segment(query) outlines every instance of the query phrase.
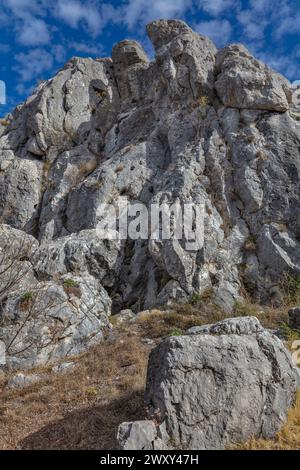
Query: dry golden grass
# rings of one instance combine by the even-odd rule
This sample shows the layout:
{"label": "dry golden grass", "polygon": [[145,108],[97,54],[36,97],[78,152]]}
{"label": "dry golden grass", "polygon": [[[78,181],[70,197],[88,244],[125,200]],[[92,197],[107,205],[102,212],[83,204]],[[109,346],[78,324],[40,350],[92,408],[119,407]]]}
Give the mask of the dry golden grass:
{"label": "dry golden grass", "polygon": [[[175,304],[170,311],[153,310],[149,313],[141,314],[137,324],[140,326],[140,336],[154,339],[162,338],[173,334],[177,335],[192,327],[217,322],[233,314],[228,315],[216,307],[209,303],[208,299],[205,298],[206,309],[204,306],[200,309],[198,305],[184,304]],[[198,301],[202,304],[202,298]]]}
{"label": "dry golden grass", "polygon": [[122,421],[144,418],[143,396],[149,348],[141,343],[141,339],[133,328],[122,327],[114,331],[114,340],[106,341],[93,349],[87,354],[77,359],[77,366],[75,370],[64,374],[49,375],[49,379],[20,391],[6,391],[2,382],[2,391],[0,401],[0,449],[117,449],[116,434],[118,426]]}
{"label": "dry golden grass", "polygon": [[246,443],[231,447],[231,449],[244,450],[300,450],[300,390],[297,396],[297,400],[294,408],[289,411],[288,420],[286,424],[277,435],[274,440],[252,439]]}

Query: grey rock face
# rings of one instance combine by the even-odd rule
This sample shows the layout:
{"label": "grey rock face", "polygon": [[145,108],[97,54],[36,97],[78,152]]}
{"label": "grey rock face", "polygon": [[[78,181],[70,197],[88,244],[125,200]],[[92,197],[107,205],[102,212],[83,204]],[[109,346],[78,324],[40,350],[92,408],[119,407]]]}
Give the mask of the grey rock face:
{"label": "grey rock face", "polygon": [[[88,285],[96,284],[106,306],[111,298],[113,314],[127,308],[136,312],[176,301],[187,302],[192,294],[212,289],[214,302],[229,313],[241,296],[242,286],[255,293],[258,301],[274,300],[284,273],[289,270],[293,275],[300,272],[300,202],[299,173],[300,123],[295,117],[295,109],[290,111],[290,85],[284,78],[259,62],[242,46],[231,45],[219,51],[209,39],[194,32],[185,23],[175,20],[157,20],[148,25],[147,30],[157,55],[151,62],[140,45],[133,41],[123,41],[114,47],[111,58],[93,59],[72,58],[53,79],[41,84],[24,104],[17,107],[0,133],[0,223],[34,236],[36,247],[30,258],[17,260],[26,272],[19,287],[20,295],[30,286],[44,282],[57,285],[56,279],[65,276],[89,277]],[[152,203],[195,203],[204,207],[204,244],[196,250],[189,251],[182,240],[101,240],[97,234],[102,205],[114,203],[120,196],[127,197],[129,204],[141,203],[149,208]],[[99,308],[107,315],[110,308]],[[61,299],[61,285],[56,294]]]}
{"label": "grey rock face", "polygon": [[243,442],[253,436],[271,439],[285,422],[288,408],[293,404],[297,388],[296,369],[289,354],[280,340],[263,329],[256,318],[245,317],[225,320],[201,330],[196,334],[178,337],[172,337],[162,342],[150,355],[145,399],[149,408],[158,415],[165,424],[168,435],[177,448],[186,449],[221,449],[230,443]]}
{"label": "grey rock face", "polygon": [[158,436],[158,431],[153,421],[133,421],[135,422],[123,423],[119,426],[117,438],[119,442],[121,447],[125,450],[161,450],[166,449],[162,440]]}
{"label": "grey rock face", "polygon": [[119,443],[122,449],[127,450],[163,450],[170,449],[166,443],[162,439],[162,432],[159,426],[156,426],[153,421],[145,420],[146,421],[126,422],[122,423],[119,427],[117,437]]}
{"label": "grey rock face", "polygon": [[54,366],[52,369],[52,372],[60,374],[65,374],[63,373],[69,372],[75,369],[75,365],[73,361],[72,363],[71,361],[69,362],[64,362]]}
{"label": "grey rock face", "polygon": [[111,300],[98,279],[87,272],[86,264],[82,264],[80,275],[76,269],[76,255],[72,258],[73,264],[69,271],[61,269],[57,261],[56,270],[53,269],[56,254],[54,250],[48,252],[49,257],[44,258],[41,254],[39,246],[34,238],[21,231],[12,228],[6,225],[1,225],[0,236],[0,300],[1,314],[0,323],[1,365],[9,369],[29,369],[36,366],[57,361],[66,356],[71,356],[82,352],[102,339],[104,330],[110,327],[108,318],[111,308]]}
{"label": "grey rock face", "polygon": [[6,362],[6,346],[4,342],[2,341],[0,341],[0,367],[1,367],[5,366]]}
{"label": "grey rock face", "polygon": [[21,374],[23,373],[18,373],[9,379],[6,387],[9,389],[22,389],[28,387],[37,383],[41,380],[42,380],[42,377],[36,374],[27,375]]}

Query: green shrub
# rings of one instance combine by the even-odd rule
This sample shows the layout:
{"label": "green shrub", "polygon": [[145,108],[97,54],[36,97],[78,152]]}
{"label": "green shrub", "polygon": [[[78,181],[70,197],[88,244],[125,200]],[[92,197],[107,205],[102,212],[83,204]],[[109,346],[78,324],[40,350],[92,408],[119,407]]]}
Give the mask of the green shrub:
{"label": "green shrub", "polygon": [[69,288],[77,288],[78,286],[78,284],[72,279],[65,279],[63,282],[64,287]]}
{"label": "green shrub", "polygon": [[183,332],[181,329],[175,329],[171,331],[169,335],[170,336],[182,336]]}

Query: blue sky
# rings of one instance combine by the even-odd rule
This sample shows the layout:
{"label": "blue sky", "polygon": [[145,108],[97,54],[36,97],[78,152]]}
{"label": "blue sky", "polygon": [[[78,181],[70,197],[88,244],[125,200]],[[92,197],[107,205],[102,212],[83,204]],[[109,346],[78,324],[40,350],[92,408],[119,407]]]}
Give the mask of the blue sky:
{"label": "blue sky", "polygon": [[0,0],[0,79],[6,83],[7,95],[7,105],[0,105],[0,117],[28,97],[39,80],[49,78],[72,56],[94,57],[109,56],[113,45],[124,38],[133,38],[139,40],[144,46],[149,54],[154,55],[151,46],[145,35],[145,24],[153,19],[162,18],[179,18],[186,21],[199,32],[208,35],[219,48],[230,42],[243,42],[252,53],[285,75],[292,81],[300,79],[300,50],[298,46],[300,37],[300,0],[126,0],[120,1],[90,0]]}

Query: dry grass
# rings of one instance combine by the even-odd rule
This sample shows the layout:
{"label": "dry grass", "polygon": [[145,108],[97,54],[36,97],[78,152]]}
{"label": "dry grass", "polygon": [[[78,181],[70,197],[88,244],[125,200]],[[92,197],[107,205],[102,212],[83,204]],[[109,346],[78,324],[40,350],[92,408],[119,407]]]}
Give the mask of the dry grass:
{"label": "dry grass", "polygon": [[7,391],[2,387],[0,403],[0,449],[117,449],[116,434],[118,425],[125,420],[143,419],[144,415],[143,395],[149,348],[141,343],[141,339],[133,328],[122,327],[113,331],[114,339],[106,341],[77,360],[76,370],[63,374],[49,375],[49,379],[20,391]]}
{"label": "dry grass", "polygon": [[274,440],[252,439],[246,443],[238,445],[232,448],[239,450],[300,450],[300,392],[298,392],[297,399],[296,403],[294,408],[289,411],[288,420],[286,424],[277,435]]}
{"label": "dry grass", "polygon": [[[141,314],[136,323],[115,325],[108,338],[99,345],[80,357],[75,358],[76,369],[63,374],[52,374],[47,367],[36,371],[46,376],[44,381],[20,391],[7,390],[5,387],[8,377],[4,377],[0,383],[1,394],[0,399],[0,449],[117,449],[116,435],[118,426],[121,422],[145,418],[143,397],[144,393],[148,356],[152,346],[145,343],[145,338],[152,338],[154,345],[167,335],[179,335],[192,326],[216,322],[227,316],[213,304],[207,291],[204,296],[194,296],[190,305],[174,305],[171,311],[153,310],[149,313]],[[242,446],[236,446],[240,449],[282,449],[298,449],[300,441],[300,395],[296,407],[290,411],[288,422],[274,441],[252,440]],[[237,304],[234,315],[256,315],[266,327],[278,327],[288,317],[284,309],[263,308],[249,303],[245,305]]]}
{"label": "dry grass", "polygon": [[[216,307],[210,308],[209,301],[207,304],[207,309],[203,308],[199,309],[198,302],[196,305],[188,304],[175,304],[170,311],[153,310],[149,313],[141,314],[137,323],[140,327],[140,336],[155,339],[160,339],[170,335],[178,335],[192,327],[216,322],[228,316],[233,316],[231,315],[227,315]],[[202,303],[202,299],[198,301]]]}

